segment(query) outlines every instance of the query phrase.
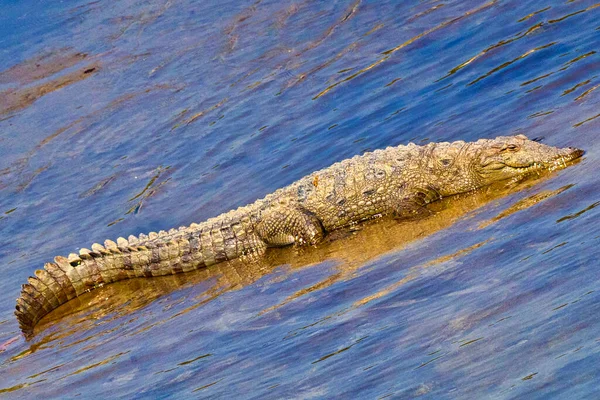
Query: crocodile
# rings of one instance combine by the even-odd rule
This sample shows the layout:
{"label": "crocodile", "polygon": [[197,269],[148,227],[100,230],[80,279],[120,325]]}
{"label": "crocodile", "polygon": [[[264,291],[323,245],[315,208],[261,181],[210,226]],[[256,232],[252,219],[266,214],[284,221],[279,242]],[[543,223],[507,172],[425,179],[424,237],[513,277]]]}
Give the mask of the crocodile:
{"label": "crocodile", "polygon": [[59,256],[34,273],[22,287],[15,311],[20,328],[27,338],[33,336],[33,329],[40,319],[64,303],[97,287],[128,278],[151,277],[186,272],[238,258],[251,259],[262,256],[268,247],[317,245],[329,233],[352,226],[372,218],[389,215],[401,218],[419,217],[428,204],[444,197],[472,191],[499,181],[517,181],[540,172],[567,167],[567,163],[582,156],[584,152],[576,147],[559,148],[546,145],[520,134],[468,142],[463,141],[432,143],[421,146],[412,143],[369,152],[334,164],[329,167],[313,173],[250,204],[190,226],[124,238],[93,245],[67,257]]}

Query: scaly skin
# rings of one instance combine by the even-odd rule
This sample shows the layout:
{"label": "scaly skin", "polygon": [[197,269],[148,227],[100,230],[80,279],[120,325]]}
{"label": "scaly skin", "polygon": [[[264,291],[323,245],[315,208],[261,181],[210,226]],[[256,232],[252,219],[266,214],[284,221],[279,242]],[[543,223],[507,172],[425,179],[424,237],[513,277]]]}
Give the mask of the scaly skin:
{"label": "scaly skin", "polygon": [[95,244],[67,258],[59,256],[36,272],[22,288],[21,296],[17,299],[16,314],[22,331],[29,337],[38,321],[45,315],[73,298],[102,285],[128,278],[157,276],[189,271],[236,258],[261,256],[269,246],[316,244],[329,232],[355,224],[375,216],[392,214],[404,216],[420,212],[426,204],[444,197],[477,189],[497,181],[520,178],[537,170],[554,170],[583,155],[583,151],[572,148],[561,149],[541,144],[519,135],[474,142],[433,143],[425,146],[413,145],[391,147],[348,159],[316,172],[249,205],[197,224],[164,232],[120,238],[115,242],[107,240],[104,245]]}

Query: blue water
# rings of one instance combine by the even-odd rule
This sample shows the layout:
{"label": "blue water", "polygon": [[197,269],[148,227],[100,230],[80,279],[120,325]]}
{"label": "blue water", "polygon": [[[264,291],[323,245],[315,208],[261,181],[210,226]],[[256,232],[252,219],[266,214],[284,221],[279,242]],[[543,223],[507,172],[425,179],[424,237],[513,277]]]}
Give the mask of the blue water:
{"label": "blue water", "polygon": [[[589,1],[373,1],[299,2],[255,1],[206,2],[160,1],[0,2],[0,393],[7,398],[283,398],[600,399],[599,203],[600,99],[600,4]],[[31,341],[24,341],[12,312],[22,282],[45,262],[105,239],[187,225],[250,202],[309,173],[362,152],[398,144],[475,139],[522,133],[551,145],[580,147],[587,152],[582,162],[511,191],[477,193],[446,202],[424,221],[385,222],[316,248],[273,250],[266,259],[253,265],[225,264],[187,275],[116,283],[81,297],[49,316]]]}

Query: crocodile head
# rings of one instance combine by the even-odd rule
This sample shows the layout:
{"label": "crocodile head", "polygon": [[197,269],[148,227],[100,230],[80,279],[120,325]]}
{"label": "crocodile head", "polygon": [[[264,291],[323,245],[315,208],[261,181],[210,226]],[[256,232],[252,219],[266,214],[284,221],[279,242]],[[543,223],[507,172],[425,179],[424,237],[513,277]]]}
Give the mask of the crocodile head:
{"label": "crocodile head", "polygon": [[552,170],[565,167],[567,162],[571,161],[583,155],[583,151],[573,147],[561,148],[549,146],[529,139],[523,135],[500,137],[489,140],[482,140],[475,142],[472,146],[478,146],[477,156],[473,161],[473,171],[484,185],[503,180],[520,177],[541,170]]}
{"label": "crocodile head", "polygon": [[567,163],[582,156],[584,151],[572,147],[560,148],[549,146],[529,139],[523,135],[498,137],[494,139],[482,139],[472,143],[456,142],[438,146],[432,151],[436,166],[433,170],[434,186],[439,189],[439,193],[444,196],[469,191],[500,181],[511,179],[516,179],[544,170],[552,170],[565,167]]}

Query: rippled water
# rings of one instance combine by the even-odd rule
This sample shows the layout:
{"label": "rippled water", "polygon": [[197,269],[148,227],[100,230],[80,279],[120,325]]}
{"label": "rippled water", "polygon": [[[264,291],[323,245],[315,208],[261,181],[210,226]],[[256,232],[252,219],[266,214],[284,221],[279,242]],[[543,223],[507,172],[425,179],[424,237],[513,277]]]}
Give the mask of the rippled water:
{"label": "rippled water", "polygon": [[[115,398],[323,398],[327,397],[463,399],[467,398],[588,399],[600,397],[600,306],[598,284],[600,179],[598,175],[600,116],[600,4],[589,1],[394,1],[284,2],[99,1],[39,2],[0,2],[0,393],[7,398],[93,398],[109,394]],[[252,201],[311,172],[364,151],[411,142],[467,140],[521,132],[553,145],[585,148],[585,159],[570,168],[511,189],[492,188],[435,204],[433,216],[421,221],[380,221],[312,248],[272,250],[262,262],[223,264],[187,275],[115,283],[74,300],[44,319],[32,341],[23,340],[12,312],[23,281],[44,262],[107,238],[171,228],[199,221]]]}

